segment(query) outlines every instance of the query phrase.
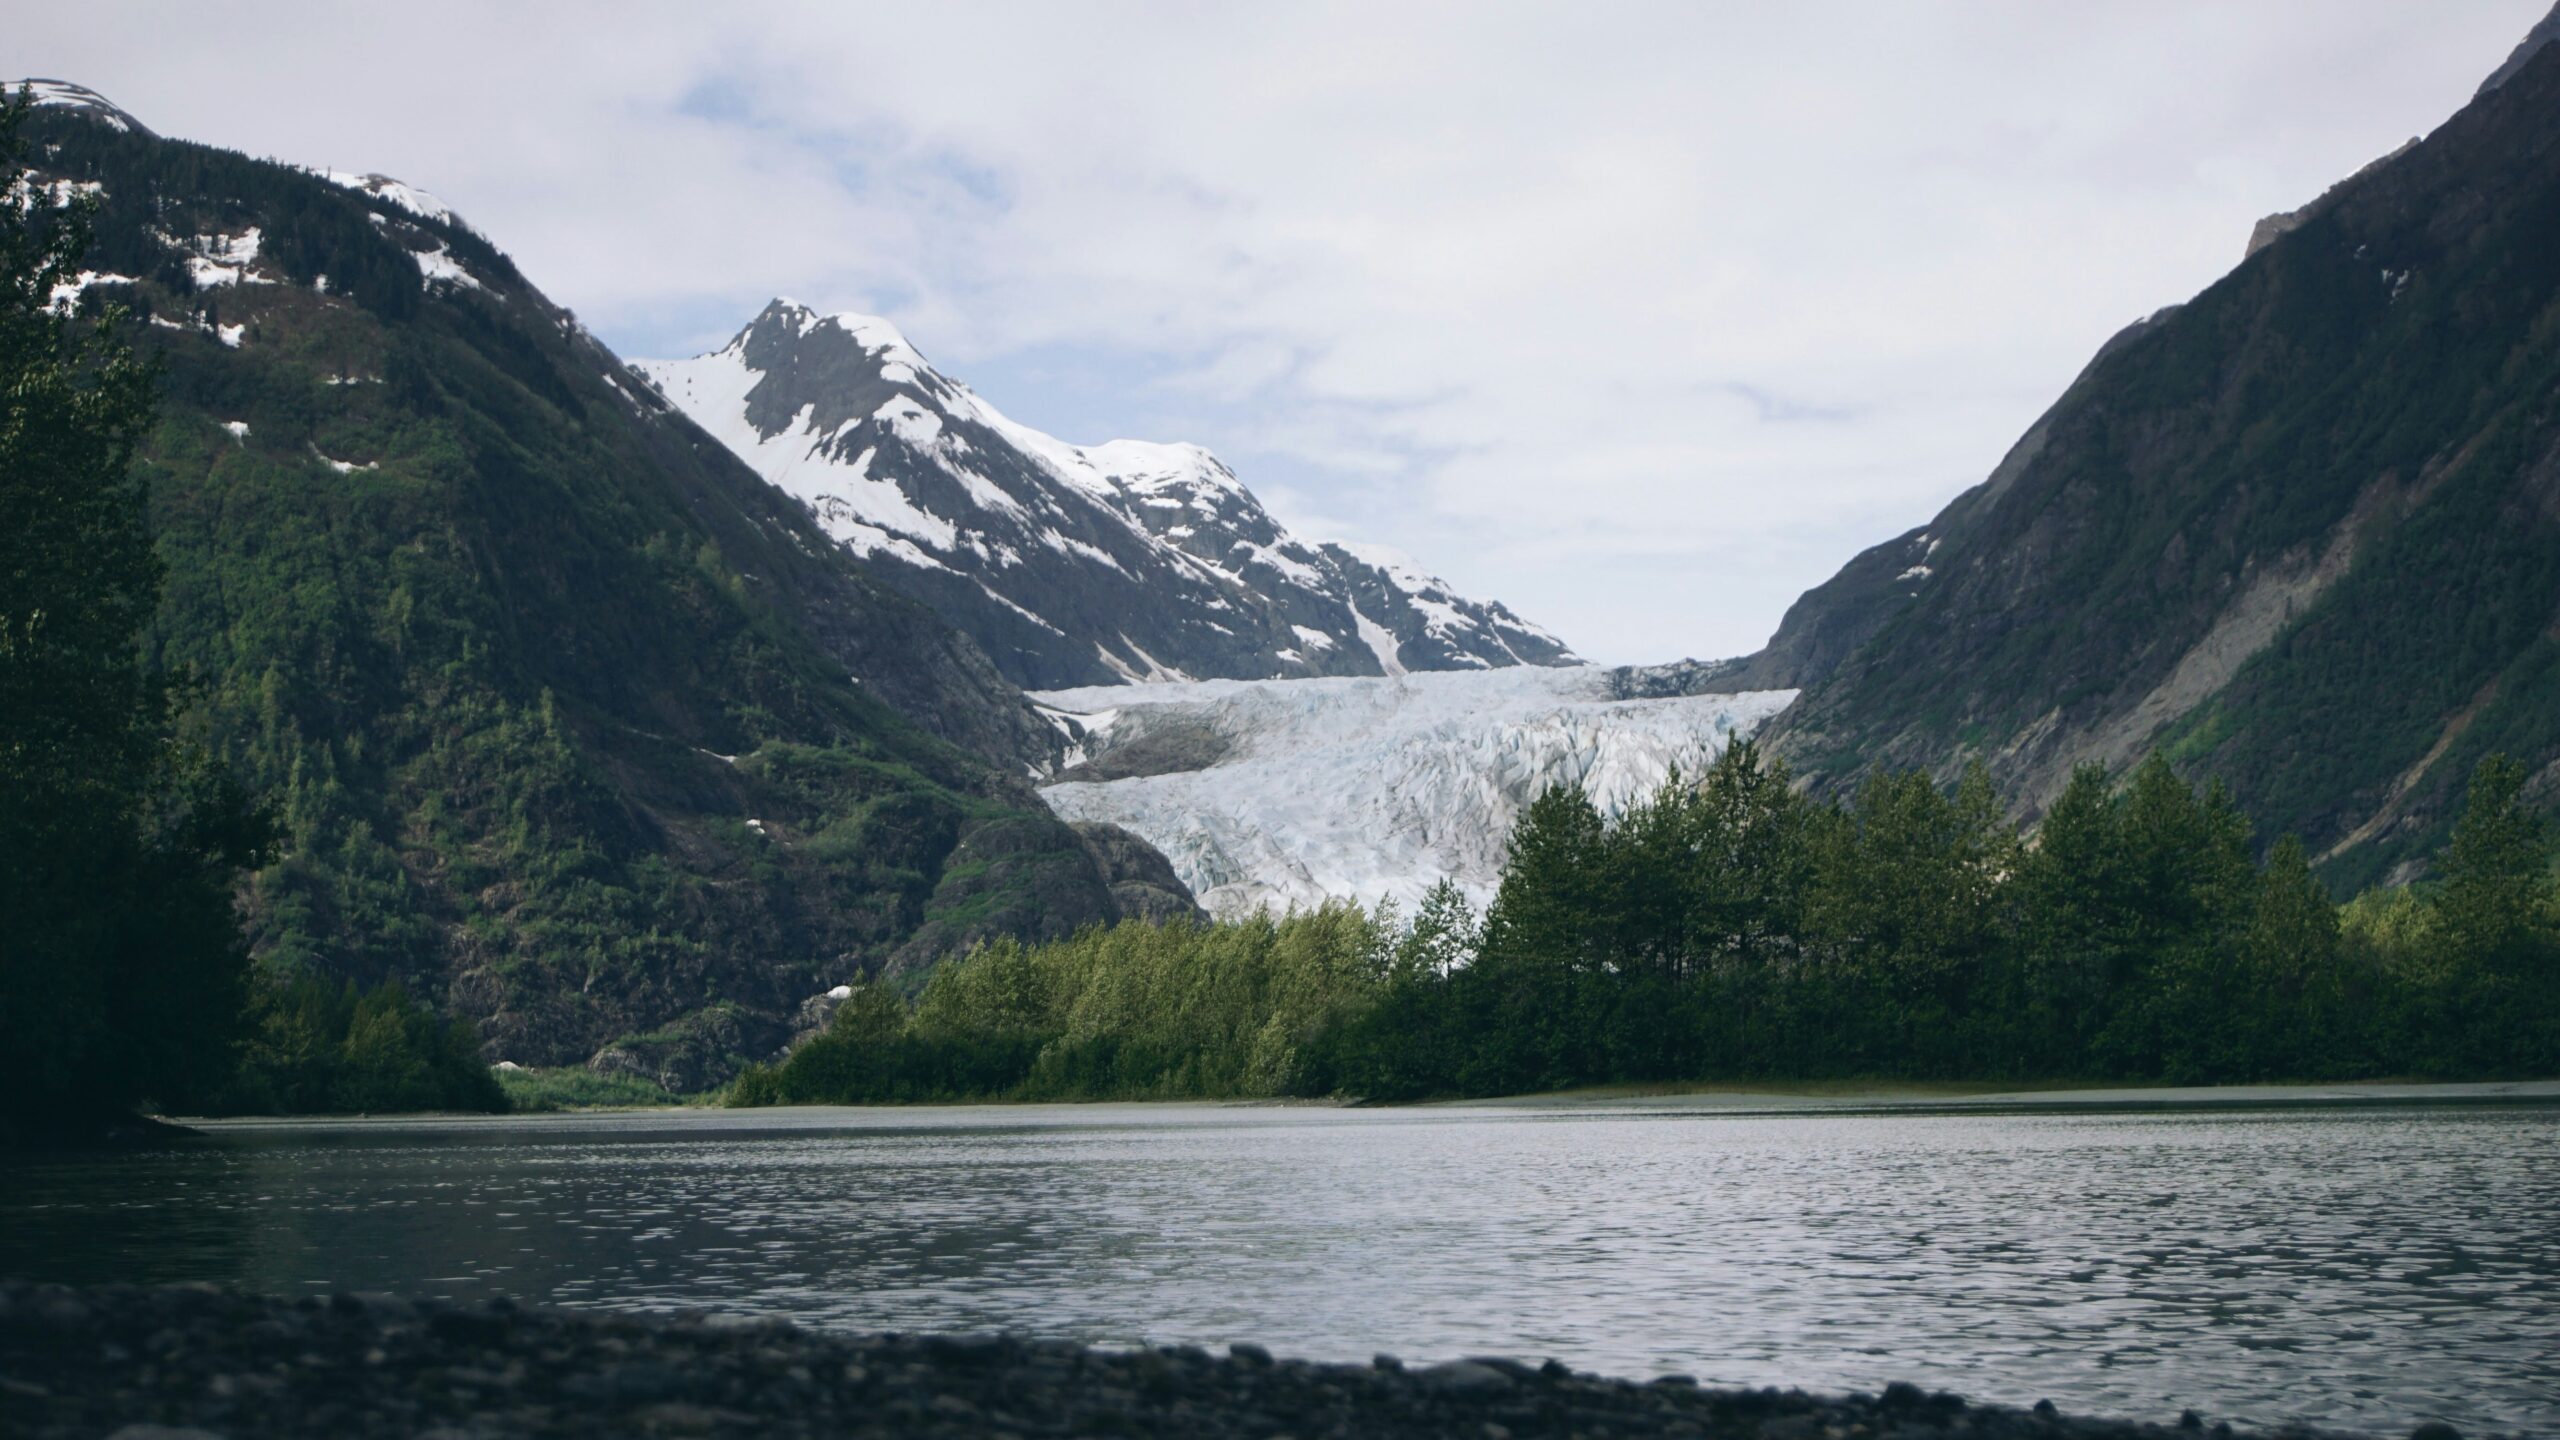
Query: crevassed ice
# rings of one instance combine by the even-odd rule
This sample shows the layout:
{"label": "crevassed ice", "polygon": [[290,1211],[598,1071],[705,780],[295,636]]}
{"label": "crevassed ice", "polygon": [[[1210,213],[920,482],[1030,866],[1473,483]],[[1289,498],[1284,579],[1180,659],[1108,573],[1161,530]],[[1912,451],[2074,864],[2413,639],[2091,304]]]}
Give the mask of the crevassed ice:
{"label": "crevassed ice", "polygon": [[1207,727],[1231,746],[1219,763],[1186,773],[1047,785],[1043,792],[1062,817],[1122,824],[1161,849],[1208,910],[1222,918],[1343,898],[1411,904],[1442,877],[1455,880],[1479,905],[1490,898],[1519,811],[1550,784],[1581,785],[1609,812],[1660,787],[1674,765],[1696,774],[1735,736],[1749,733],[1793,699],[1793,690],[1613,701],[1607,669],[1518,667],[1476,672],[1426,672],[1402,676],[1118,685],[1046,692],[1033,697],[1046,711],[1084,716],[1089,753],[1106,754],[1114,738],[1170,721]]}

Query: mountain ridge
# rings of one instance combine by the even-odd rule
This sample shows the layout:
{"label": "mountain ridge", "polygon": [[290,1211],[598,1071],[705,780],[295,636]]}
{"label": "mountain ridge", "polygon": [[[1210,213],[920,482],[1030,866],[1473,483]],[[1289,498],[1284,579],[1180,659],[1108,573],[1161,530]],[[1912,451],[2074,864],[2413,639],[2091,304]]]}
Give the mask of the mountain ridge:
{"label": "mountain ridge", "polygon": [[1219,458],[1198,445],[1119,440],[1079,447],[1017,422],[930,364],[888,320],[856,313],[830,315],[777,298],[722,348],[690,359],[636,362],[667,400],[773,483],[801,498],[842,545],[895,568],[897,582],[979,643],[1011,681],[1032,688],[1196,678],[1268,678],[1581,663],[1562,642],[1497,603],[1467,599],[1398,551],[1336,542],[1309,543],[1288,532]]}
{"label": "mountain ridge", "polygon": [[2560,52],[2529,42],[2508,71],[2434,131],[2286,217],[2222,280],[2112,339],[1986,478],[1921,527],[1862,553],[1792,607],[1770,645],[1735,669],[1749,683],[1803,686],[1800,701],[1771,725],[1772,743],[1820,788],[1847,787],[1879,769],[1918,765],[1946,778],[1980,758],[2017,814],[2032,821],[2081,762],[2120,769],[2156,749],[2187,773],[2223,775],[2273,833],[2299,832],[2338,887],[2411,878],[2446,830],[2472,764],[2496,748],[2527,761],[2540,804],[2560,800],[2560,418],[2550,397],[2559,392]]}

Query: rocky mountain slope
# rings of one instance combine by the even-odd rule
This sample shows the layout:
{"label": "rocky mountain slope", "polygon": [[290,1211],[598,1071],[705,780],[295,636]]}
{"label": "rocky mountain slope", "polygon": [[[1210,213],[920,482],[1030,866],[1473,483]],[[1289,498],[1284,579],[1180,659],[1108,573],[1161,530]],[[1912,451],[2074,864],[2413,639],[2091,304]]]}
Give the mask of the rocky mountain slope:
{"label": "rocky mountain slope", "polygon": [[2528,45],[2472,103],[2433,133],[2261,232],[2240,267],[2191,301],[2140,322],[2110,342],[1992,473],[1925,526],[1865,552],[1794,606],[1768,648],[1737,667],[1733,682],[1806,689],[1775,729],[1778,747],[1822,784],[1839,786],[1876,767],[1922,765],[1946,776],[1980,756],[2023,816],[2037,816],[2078,762],[2126,766],[2157,748],[2187,773],[2222,775],[2272,835],[2300,832],[2339,886],[2410,873],[2441,838],[2472,765],[2492,749],[2525,758],[2544,802],[2560,799],[2560,50]]}
{"label": "rocky mountain slope", "polygon": [[983,934],[1054,935],[1131,912],[1188,908],[1129,836],[1079,833],[1053,816],[1021,776],[1053,758],[1060,737],[968,640],[874,577],[807,512],[697,431],[434,197],[378,176],[326,176],[156,136],[96,96],[57,84],[26,123],[33,184],[99,203],[90,271],[53,300],[83,314],[120,302],[166,370],[161,418],[141,457],[168,582],[149,652],[203,679],[206,736],[281,813],[289,844],[243,895],[258,953],[270,967],[403,982],[482,1022],[494,1057],[534,1064],[605,1060],[697,1083],[778,1043],[803,997],[868,971],[919,964]]}
{"label": "rocky mountain slope", "polygon": [[1497,604],[1468,600],[1392,549],[1301,541],[1278,524],[1220,460],[1197,446],[1126,441],[1079,448],[1012,421],[930,364],[886,321],[862,315],[826,315],[777,299],[720,350],[688,360],[639,362],[663,395],[767,478],[805,502],[826,532],[979,642],[1009,679],[1035,688],[1165,679],[1297,677],[1580,663],[1560,641]]}
{"label": "rocky mountain slope", "polygon": [[1732,693],[1713,669],[1676,666],[1625,669],[1524,667],[1397,677],[1112,686],[1040,693],[1040,701],[1080,720],[1085,751],[1044,793],[1062,816],[1118,824],[1152,842],[1212,913],[1229,917],[1344,898],[1414,902],[1439,879],[1453,879],[1480,905],[1491,897],[1518,813],[1550,784],[1581,785],[1607,811],[1660,787],[1673,766],[1699,774],[1727,742],[1785,706],[1793,692]]}

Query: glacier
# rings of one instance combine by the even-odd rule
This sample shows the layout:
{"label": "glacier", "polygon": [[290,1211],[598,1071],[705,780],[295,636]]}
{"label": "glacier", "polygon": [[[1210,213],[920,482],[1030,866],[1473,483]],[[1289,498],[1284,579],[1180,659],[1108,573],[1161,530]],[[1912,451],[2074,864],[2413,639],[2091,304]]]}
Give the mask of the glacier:
{"label": "glacier", "polygon": [[[1676,667],[1575,667],[1416,672],[1398,676],[1128,684],[1036,692],[1034,702],[1077,743],[1066,765],[1040,787],[1062,818],[1119,824],[1164,852],[1204,907],[1221,919],[1342,899],[1411,905],[1441,878],[1453,880],[1479,906],[1491,898],[1517,814],[1550,784],[1580,785],[1606,813],[1658,789],[1674,768],[1697,774],[1734,738],[1748,734],[1794,699],[1794,690],[1659,694]],[[1695,666],[1678,683],[1696,683]]]}

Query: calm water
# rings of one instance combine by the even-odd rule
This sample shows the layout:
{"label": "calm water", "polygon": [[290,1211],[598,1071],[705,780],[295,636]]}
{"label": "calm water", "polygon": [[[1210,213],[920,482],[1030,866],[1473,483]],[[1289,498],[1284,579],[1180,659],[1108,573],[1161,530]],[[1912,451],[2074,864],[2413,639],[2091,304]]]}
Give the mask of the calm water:
{"label": "calm water", "polygon": [[1285,1354],[1359,1360],[1385,1349],[1415,1361],[1495,1352],[1636,1377],[1679,1370],[1705,1381],[1864,1390],[1901,1377],[1987,1399],[2147,1418],[2301,1419],[2399,1434],[2424,1417],[2477,1429],[2560,1431],[2560,1109],[2001,1115],[1618,1113],[1524,1107],[1374,1111],[1276,1108],[1092,1107],[780,1112],[228,1129],[183,1151],[19,1164],[0,1187],[0,1272],[72,1280],[210,1280],[266,1290],[379,1289],[623,1308],[721,1307],[852,1329],[1009,1329],[1102,1342],[1258,1340]]}

